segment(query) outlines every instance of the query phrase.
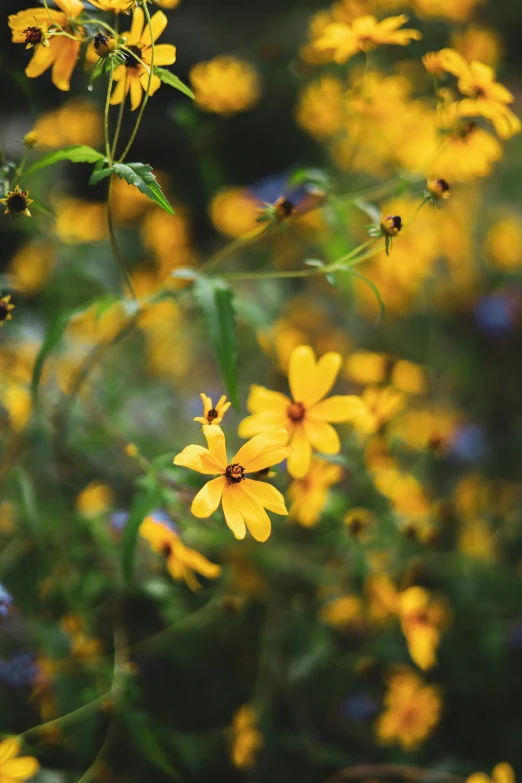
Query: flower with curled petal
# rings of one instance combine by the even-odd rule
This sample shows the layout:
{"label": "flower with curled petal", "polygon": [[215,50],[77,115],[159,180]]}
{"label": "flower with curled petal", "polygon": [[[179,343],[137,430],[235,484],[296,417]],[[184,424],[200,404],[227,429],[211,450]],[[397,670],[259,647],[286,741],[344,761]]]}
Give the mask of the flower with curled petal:
{"label": "flower with curled petal", "polygon": [[269,431],[258,435],[243,445],[230,461],[227,456],[224,433],[218,425],[207,425],[202,427],[209,449],[196,445],[190,445],[174,458],[174,465],[187,467],[203,474],[218,476],[205,484],[192,501],[191,510],[195,517],[206,518],[215,512],[221,503],[226,522],[237,539],[244,539],[247,527],[256,541],[267,541],[271,531],[271,521],[265,509],[280,515],[288,514],[282,494],[274,487],[268,483],[248,478],[246,474],[261,471],[284,460],[292,451],[291,447],[286,446],[287,432],[283,429]]}
{"label": "flower with curled petal", "polygon": [[341,64],[359,52],[370,52],[379,45],[392,44],[406,46],[413,40],[418,40],[422,37],[420,32],[414,29],[398,29],[408,21],[408,15],[401,14],[378,21],[374,15],[365,15],[354,19],[351,25],[340,23],[334,23],[327,25],[323,33],[314,43],[314,47],[320,51],[328,52],[332,60]]}

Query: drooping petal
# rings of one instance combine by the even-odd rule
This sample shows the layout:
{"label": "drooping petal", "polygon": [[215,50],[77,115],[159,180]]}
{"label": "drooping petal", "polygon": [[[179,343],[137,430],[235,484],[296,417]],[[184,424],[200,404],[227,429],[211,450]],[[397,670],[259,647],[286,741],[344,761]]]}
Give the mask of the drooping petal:
{"label": "drooping petal", "polygon": [[[277,454],[281,448],[286,445],[288,438],[288,432],[283,428],[265,431],[255,436],[242,446],[232,459],[231,463],[237,463],[244,467],[246,472],[251,472],[262,469],[254,465],[262,455],[268,456],[268,449]],[[270,462],[266,463],[265,467],[275,464],[285,458],[284,456],[274,462]]]}
{"label": "drooping petal", "polygon": [[137,78],[134,74],[130,78],[130,90],[131,106],[131,110],[136,110],[139,106],[141,102],[142,96],[142,88],[139,77]]}
{"label": "drooping petal", "polygon": [[237,485],[235,497],[238,508],[243,517],[247,527],[254,539],[260,542],[266,541],[270,535],[271,531],[271,522],[269,517],[265,510],[259,501],[248,492],[250,491],[244,489],[243,482]]}
{"label": "drooping petal", "polygon": [[339,437],[335,429],[329,423],[321,421],[315,421],[311,419],[306,419],[304,423],[304,427],[308,438],[313,448],[324,454],[338,454],[341,447]]}
{"label": "drooping petal", "polygon": [[227,485],[224,490],[222,500],[223,510],[226,522],[228,526],[232,531],[235,537],[240,540],[245,538],[246,532],[246,528],[245,523],[237,502],[236,494],[237,486],[231,485]]}
{"label": "drooping petal", "polygon": [[314,405],[328,393],[334,384],[342,364],[342,359],[341,355],[335,352],[328,352],[319,359],[316,365],[314,375],[309,381],[312,387],[306,401],[307,408]]}
{"label": "drooping petal", "polygon": [[38,771],[40,766],[36,758],[30,757],[23,757],[15,759],[13,758],[2,763],[0,772],[2,780],[8,781],[9,779],[18,780],[27,780],[35,775]]}
{"label": "drooping petal", "polygon": [[148,23],[144,28],[141,42],[147,46],[151,46],[151,28],[152,30],[152,38],[155,42],[166,28],[168,21],[167,16],[162,11],[158,10],[151,18],[151,24],[149,29]]}
{"label": "drooping petal", "polygon": [[189,445],[180,453],[174,459],[174,464],[178,466],[182,466],[207,475],[216,475],[224,472],[224,468],[213,460],[209,450],[199,445]]}
{"label": "drooping petal", "polygon": [[293,350],[289,361],[288,380],[293,400],[307,405],[310,397],[313,397],[313,388],[312,388],[316,365],[315,354],[312,348],[307,345],[303,345],[297,347]]}
{"label": "drooping petal", "polygon": [[138,6],[134,11],[132,23],[130,32],[125,35],[126,39],[126,46],[141,44],[145,18],[142,8]]}
{"label": "drooping petal", "polygon": [[[161,85],[161,79],[157,76],[153,74],[149,90],[149,95],[153,95],[158,90]],[[143,88],[146,91],[148,87],[149,79],[149,74],[145,71],[143,71],[140,76],[140,81]]]}
{"label": "drooping petal", "polygon": [[[116,86],[113,91],[110,101],[110,105],[117,105],[121,104],[125,97],[127,90],[127,85],[128,83],[126,79],[120,77],[120,81],[117,81]],[[117,74],[119,69],[115,73],[115,79]]]}
{"label": "drooping petal", "polygon": [[295,427],[290,444],[294,450],[288,456],[288,461],[287,463],[289,474],[295,478],[302,478],[307,472],[309,468],[311,457],[311,445],[303,425],[302,424]]}
{"label": "drooping petal", "polygon": [[220,502],[226,482],[225,477],[221,476],[206,483],[197,494],[192,502],[191,511],[193,515],[199,518],[206,518],[216,511]]}
{"label": "drooping petal", "polygon": [[61,44],[54,63],[52,74],[52,80],[56,87],[63,91],[69,91],[71,75],[78,60],[81,46],[79,42],[64,37],[60,39]]}
{"label": "drooping petal", "polygon": [[221,472],[224,472],[228,464],[228,460],[226,452],[225,436],[220,427],[216,425],[206,425],[202,428],[206,439],[212,459],[222,468]]}
{"label": "drooping petal", "polygon": [[179,552],[174,551],[174,557],[178,557],[182,561],[185,566],[210,579],[215,578],[221,574],[221,566],[218,565],[211,562],[200,553],[195,550],[186,547],[183,545]]}
{"label": "drooping petal", "polygon": [[284,515],[288,514],[285,504],[284,496],[272,485],[261,481],[255,481],[251,479],[245,479],[242,483],[242,489],[247,492],[250,496],[255,498],[266,509],[280,515]]}
{"label": "drooping petal", "polygon": [[64,38],[51,38],[48,47],[39,46],[35,51],[30,61],[25,70],[26,75],[30,78],[35,78],[39,76],[53,64],[59,53],[61,44]]}
{"label": "drooping petal", "polygon": [[8,760],[18,755],[20,751],[20,741],[15,737],[10,737],[0,742],[0,763],[4,764]]}
{"label": "drooping petal", "polygon": [[307,411],[307,419],[310,418],[316,420],[336,423],[348,421],[355,418],[365,411],[365,406],[361,399],[354,395],[341,396],[337,395],[320,401]]}

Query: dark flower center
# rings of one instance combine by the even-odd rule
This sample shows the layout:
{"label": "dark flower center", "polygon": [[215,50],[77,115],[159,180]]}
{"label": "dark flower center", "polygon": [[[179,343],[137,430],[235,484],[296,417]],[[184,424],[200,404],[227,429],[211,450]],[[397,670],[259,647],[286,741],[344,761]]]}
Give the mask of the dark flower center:
{"label": "dark flower center", "polygon": [[436,183],[442,192],[447,192],[450,190],[450,186],[448,182],[444,179],[443,178],[439,178]]}
{"label": "dark flower center", "polygon": [[361,533],[364,527],[362,520],[356,517],[350,521],[350,529],[353,535],[357,536],[357,535]]}
{"label": "dark flower center", "polygon": [[93,45],[98,54],[106,54],[109,50],[108,43],[109,45],[109,38],[102,33],[98,33],[93,40]]}
{"label": "dark flower center", "polygon": [[402,220],[400,216],[396,215],[390,215],[386,217],[386,221],[388,222],[391,227],[397,231],[400,231],[402,227]]}
{"label": "dark flower center", "polygon": [[29,44],[36,45],[40,43],[44,40],[44,35],[43,31],[41,27],[34,26],[30,26],[24,30],[25,38],[25,42]]}
{"label": "dark flower center", "polygon": [[275,211],[280,218],[286,219],[290,217],[294,214],[295,210],[295,206],[290,200],[283,196],[280,196],[274,204]]}
{"label": "dark flower center", "polygon": [[28,205],[25,190],[20,192],[15,192],[9,195],[7,199],[7,205],[10,211],[15,214],[20,214],[24,212]]}
{"label": "dark flower center", "polygon": [[170,543],[168,542],[163,542],[161,546],[161,554],[166,558],[168,558],[172,553],[172,547]]}
{"label": "dark flower center", "polygon": [[207,419],[209,422],[209,423],[213,421],[214,419],[218,417],[218,412],[214,409],[210,409],[207,415]]}
{"label": "dark flower center", "polygon": [[9,309],[6,301],[0,300],[0,322],[2,322],[6,320],[9,314]]}
{"label": "dark flower center", "polygon": [[305,405],[301,402],[292,402],[287,409],[287,415],[289,419],[293,422],[297,422],[302,421],[305,416]]}
{"label": "dark flower center", "polygon": [[228,465],[225,472],[225,476],[229,484],[240,483],[245,477],[245,469],[240,465],[236,463]]}
{"label": "dark flower center", "polygon": [[[140,64],[131,54],[127,53],[126,56],[126,60],[125,64],[128,69],[132,69],[139,68]],[[142,52],[139,46],[132,45],[127,47],[132,53],[141,59],[142,55]]]}

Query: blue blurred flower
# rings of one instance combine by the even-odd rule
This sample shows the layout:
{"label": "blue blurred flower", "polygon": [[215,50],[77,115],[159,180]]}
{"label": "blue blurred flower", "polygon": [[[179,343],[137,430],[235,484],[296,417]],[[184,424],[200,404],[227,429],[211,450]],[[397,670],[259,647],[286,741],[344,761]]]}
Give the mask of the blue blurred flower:
{"label": "blue blurred flower", "polygon": [[129,512],[124,510],[117,510],[110,514],[109,519],[109,524],[115,533],[121,534],[127,523],[129,516]]}
{"label": "blue blurred flower", "polygon": [[0,616],[7,616],[12,605],[14,601],[12,597],[2,584],[0,584]]}
{"label": "blue blurred flower", "polygon": [[458,458],[464,461],[477,462],[484,458],[487,450],[485,436],[483,430],[475,424],[471,423],[467,423],[459,427],[454,434],[451,446],[453,454]]}
{"label": "blue blurred flower", "polygon": [[38,667],[36,661],[36,654],[33,652],[26,651],[17,653],[9,660],[0,660],[0,683],[15,688],[29,687],[33,684],[38,672]]}
{"label": "blue blurred flower", "polygon": [[494,336],[502,336],[507,334],[512,330],[515,323],[515,315],[512,297],[507,293],[499,292],[486,295],[481,298],[476,305],[474,313],[477,322],[480,328],[487,333]]}
{"label": "blue blurred flower", "polygon": [[346,698],[342,704],[341,711],[343,715],[353,721],[360,723],[367,723],[371,722],[379,710],[379,705],[370,695],[364,692],[355,692]]}

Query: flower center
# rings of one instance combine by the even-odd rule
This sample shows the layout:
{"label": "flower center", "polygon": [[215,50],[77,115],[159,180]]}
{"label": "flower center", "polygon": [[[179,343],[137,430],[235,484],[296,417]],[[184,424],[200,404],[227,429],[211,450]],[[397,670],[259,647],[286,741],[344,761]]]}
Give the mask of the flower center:
{"label": "flower center", "polygon": [[42,43],[44,39],[44,35],[43,31],[41,27],[34,26],[30,26],[24,30],[25,38],[25,43],[35,45]]}
{"label": "flower center", "polygon": [[245,477],[245,470],[242,466],[237,463],[228,465],[225,472],[225,476],[229,484],[233,484],[240,483]]}
{"label": "flower center", "polygon": [[293,422],[299,422],[303,420],[305,416],[305,405],[301,402],[292,402],[287,409],[287,415],[289,419]]}
{"label": "flower center", "polygon": [[6,302],[2,300],[0,300],[0,322],[2,322],[6,320],[9,314],[9,310],[8,306]]}
{"label": "flower center", "polygon": [[[137,68],[141,65],[131,54],[127,53],[126,56],[126,60],[125,64],[128,69],[133,69]],[[141,48],[135,45],[132,45],[127,47],[132,53],[141,59],[142,55]]]}
{"label": "flower center", "polygon": [[16,214],[20,214],[24,212],[28,205],[26,195],[26,191],[19,192],[15,192],[8,194],[7,201],[7,206],[12,213]]}
{"label": "flower center", "polygon": [[161,554],[166,558],[168,558],[172,553],[172,547],[170,543],[166,541],[162,543],[161,548]]}
{"label": "flower center", "polygon": [[210,424],[214,419],[218,417],[218,413],[216,409],[212,409],[208,411],[207,415],[207,419]]}

